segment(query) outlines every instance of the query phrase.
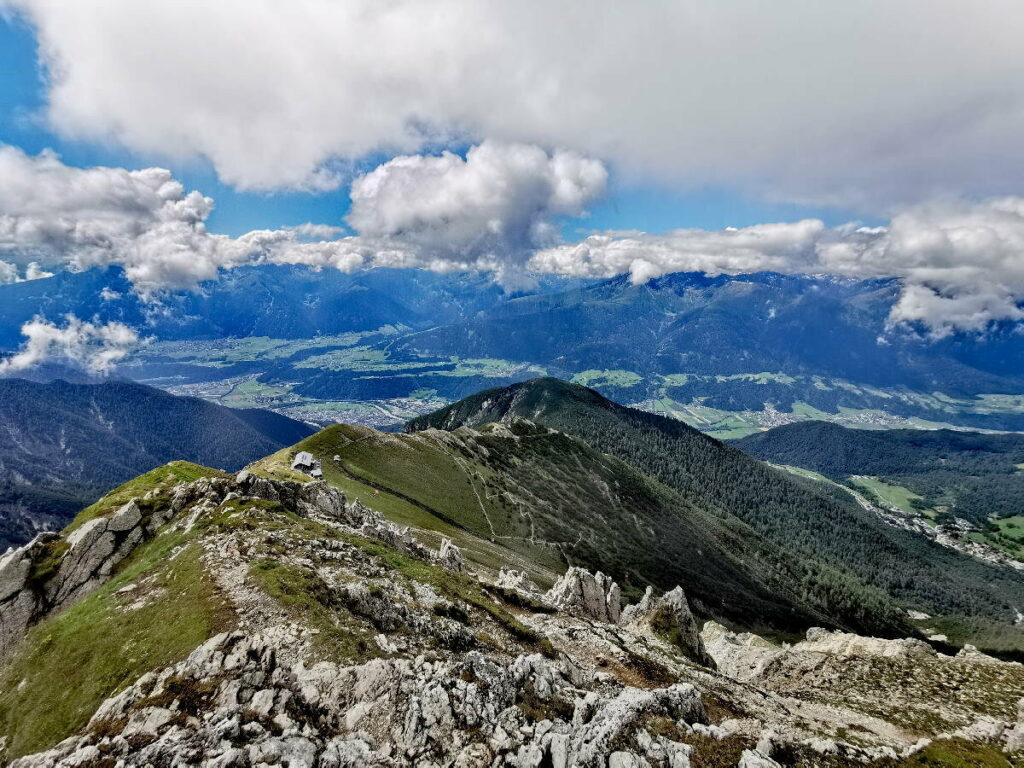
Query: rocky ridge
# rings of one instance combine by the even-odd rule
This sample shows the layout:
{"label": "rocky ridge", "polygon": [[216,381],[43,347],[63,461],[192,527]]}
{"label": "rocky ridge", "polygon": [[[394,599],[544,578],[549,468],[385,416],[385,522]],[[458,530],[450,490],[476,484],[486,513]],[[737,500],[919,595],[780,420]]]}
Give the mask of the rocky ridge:
{"label": "rocky ridge", "polygon": [[[889,641],[812,629],[804,641],[785,647],[708,622],[700,633],[681,588],[657,597],[650,589],[639,604],[622,609],[620,590],[609,577],[572,568],[543,596],[521,571],[477,572],[448,540],[437,551],[324,482],[293,483],[242,472],[234,477],[210,477],[145,495],[81,525],[65,537],[42,537],[0,559],[0,626],[15,661],[26,651],[13,642],[78,602],[105,597],[100,587],[125,568],[145,541],[173,535],[201,546],[203,567],[232,611],[232,625],[172,664],[158,666],[100,700],[85,722],[44,751],[14,757],[14,766],[155,765],[256,766],[583,766],[683,768],[711,763],[766,768],[784,765],[898,765],[941,739],[998,751],[1022,748],[1024,725],[1017,702],[1024,693],[1024,667],[976,655],[943,656],[915,639]],[[142,573],[117,591],[134,597],[113,604],[124,612],[149,599],[175,599],[150,588],[160,580],[160,570]],[[10,750],[18,734],[7,733],[0,745]],[[930,719],[902,716],[928,708]]]}

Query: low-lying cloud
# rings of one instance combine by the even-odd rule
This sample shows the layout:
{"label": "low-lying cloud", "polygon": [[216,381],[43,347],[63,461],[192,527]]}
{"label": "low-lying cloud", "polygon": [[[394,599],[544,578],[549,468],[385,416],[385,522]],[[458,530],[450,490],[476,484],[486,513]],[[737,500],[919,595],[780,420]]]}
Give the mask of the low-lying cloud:
{"label": "low-lying cloud", "polygon": [[983,331],[996,321],[1024,320],[1024,198],[1001,198],[977,203],[953,202],[908,208],[895,215],[887,227],[862,227],[852,224],[829,228],[817,219],[715,231],[687,229],[657,235],[635,232],[598,233],[579,243],[560,246],[535,253],[528,266],[535,271],[590,277],[607,277],[627,273],[637,285],[669,272],[696,271],[712,274],[738,274],[762,271],[803,274],[827,274],[857,278],[892,277],[903,281],[903,291],[890,316],[890,324],[922,324],[932,337],[943,337],[955,331]]}
{"label": "low-lying cloud", "polygon": [[62,362],[78,366],[90,372],[99,374],[108,373],[140,343],[138,333],[127,325],[117,322],[98,324],[81,320],[70,314],[65,316],[63,325],[52,323],[38,317],[22,325],[21,332],[26,339],[21,348],[11,356],[0,360],[0,374],[7,374],[30,369],[45,362]]}
{"label": "low-lying cloud", "polygon": [[[0,145],[0,253],[18,263],[62,264],[75,270],[119,264],[139,294],[148,297],[162,290],[193,289],[201,282],[217,278],[219,270],[255,263],[303,264],[349,271],[366,266],[406,266],[439,270],[480,269],[492,271],[504,285],[523,280],[523,266],[534,249],[556,243],[555,219],[584,213],[584,206],[603,191],[607,175],[602,163],[565,150],[549,153],[539,147],[486,142],[469,150],[465,158],[450,153],[397,157],[353,181],[349,222],[360,234],[341,238],[342,228],[311,224],[275,230],[257,230],[235,238],[208,232],[205,224],[214,200],[184,188],[166,169],[76,168],[64,164],[50,151],[32,157],[13,147]],[[8,282],[18,275],[15,268],[9,268]]]}
{"label": "low-lying cloud", "polygon": [[931,337],[941,337],[956,331],[984,331],[995,321],[1024,321],[1024,198],[1006,197],[977,202],[953,201],[902,208],[885,227],[829,226],[816,219],[716,230],[684,229],[666,233],[602,232],[572,244],[559,244],[556,226],[563,217],[580,216],[605,188],[607,173],[602,163],[569,151],[548,152],[535,146],[485,142],[461,156],[450,153],[396,157],[354,181],[348,223],[357,233],[348,236],[341,227],[313,225],[250,232],[234,238],[208,232],[205,222],[214,202],[198,192],[188,192],[164,169],[72,168],[50,153],[31,157],[14,148],[0,146],[0,283],[39,277],[60,265],[75,270],[119,264],[139,296],[155,300],[163,290],[194,290],[226,269],[261,263],[292,264],[349,271],[379,266],[488,271],[508,289],[524,287],[536,272],[599,278],[628,273],[636,284],[675,271],[738,274],[770,270],[784,273],[899,278],[904,286],[889,322],[923,326]]}

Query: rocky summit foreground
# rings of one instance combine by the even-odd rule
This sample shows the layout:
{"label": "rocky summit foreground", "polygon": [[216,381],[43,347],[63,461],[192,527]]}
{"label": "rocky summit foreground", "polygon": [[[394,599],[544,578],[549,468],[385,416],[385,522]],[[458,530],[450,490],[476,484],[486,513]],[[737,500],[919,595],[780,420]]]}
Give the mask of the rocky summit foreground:
{"label": "rocky summit foreground", "polygon": [[609,577],[572,567],[545,592],[517,569],[470,564],[449,540],[434,549],[323,482],[300,483],[172,465],[90,507],[63,536],[45,536],[0,558],[0,751],[14,766],[473,766],[657,768],[894,765],[1016,765],[1024,748],[1024,667],[968,651],[945,657],[920,640],[882,640],[813,628],[801,642],[784,646],[707,621],[700,630],[681,588],[623,607],[618,586]]}

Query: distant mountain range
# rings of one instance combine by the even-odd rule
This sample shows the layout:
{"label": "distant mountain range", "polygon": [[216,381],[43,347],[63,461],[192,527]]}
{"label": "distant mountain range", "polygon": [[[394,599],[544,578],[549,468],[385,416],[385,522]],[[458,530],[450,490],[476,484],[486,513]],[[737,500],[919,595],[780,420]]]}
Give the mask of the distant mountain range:
{"label": "distant mountain range", "polygon": [[[370,331],[387,326],[421,329],[455,321],[508,300],[508,296],[486,276],[476,273],[441,274],[422,270],[378,269],[354,273],[289,266],[266,265],[225,271],[218,280],[205,283],[200,292],[178,292],[162,295],[158,304],[149,304],[138,299],[120,268],[59,273],[51,278],[0,286],[0,349],[16,347],[20,342],[19,325],[39,314],[55,321],[68,312],[106,322],[117,320],[142,329],[162,340],[205,339],[260,336],[295,339],[357,331]],[[538,290],[559,290],[579,282],[554,277],[543,280]]]}
{"label": "distant mountain range", "polygon": [[[826,419],[853,426],[959,426],[997,430],[1024,430],[1024,336],[1002,325],[984,334],[957,334],[931,340],[915,329],[889,327],[888,317],[901,288],[895,280],[859,281],[768,273],[735,276],[677,273],[637,286],[624,277],[592,282],[545,276],[530,294],[506,295],[480,275],[385,269],[349,274],[303,267],[263,266],[230,271],[198,292],[168,295],[158,305],[139,302],[118,270],[90,271],[0,287],[0,348],[16,348],[20,324],[38,313],[54,320],[69,311],[84,317],[127,322],[155,340],[122,369],[124,375],[163,386],[196,386],[195,393],[223,402],[266,406],[309,416],[309,404],[391,399],[454,400],[490,386],[507,384],[546,374],[592,386],[608,397],[686,421],[720,437],[736,437],[790,421]],[[258,380],[261,386],[233,393],[238,377]]]}
{"label": "distant mountain range", "polygon": [[154,467],[179,459],[191,460],[231,471],[312,433],[312,427],[275,413],[254,409],[230,409],[195,398],[172,396],[160,390],[131,382],[114,381],[98,384],[72,384],[60,380],[45,384],[16,379],[0,379],[0,549],[29,540],[37,528],[61,528],[82,508],[116,485]]}

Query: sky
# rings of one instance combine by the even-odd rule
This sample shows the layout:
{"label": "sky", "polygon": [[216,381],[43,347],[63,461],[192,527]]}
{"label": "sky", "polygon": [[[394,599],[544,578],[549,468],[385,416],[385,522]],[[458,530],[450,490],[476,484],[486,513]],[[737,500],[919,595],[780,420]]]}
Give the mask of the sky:
{"label": "sky", "polygon": [[856,2],[656,0],[638,4],[528,0],[514,4],[469,0],[296,0],[285,7],[270,0],[77,0],[0,0],[0,281],[35,279],[57,270],[120,265],[141,297],[156,302],[163,291],[191,290],[231,268],[254,263],[304,264],[350,271],[378,266],[482,270],[507,289],[527,288],[538,272],[603,277],[626,273],[637,283],[679,269],[734,274],[764,270],[899,279],[904,287],[890,320],[919,326],[935,337],[1024,320],[1024,54],[1024,8],[1011,0]]}

